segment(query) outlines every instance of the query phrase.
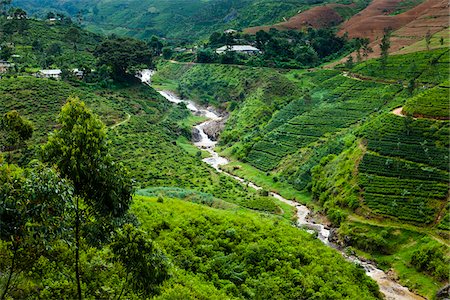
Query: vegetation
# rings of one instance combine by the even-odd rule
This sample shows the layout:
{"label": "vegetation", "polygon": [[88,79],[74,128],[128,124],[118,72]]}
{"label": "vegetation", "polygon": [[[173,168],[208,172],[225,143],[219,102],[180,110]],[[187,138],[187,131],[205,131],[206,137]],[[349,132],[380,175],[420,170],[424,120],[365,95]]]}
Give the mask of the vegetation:
{"label": "vegetation", "polygon": [[358,220],[344,223],[339,230],[339,235],[341,239],[347,241],[350,247],[347,251],[355,251],[357,253],[377,262],[379,267],[385,270],[394,269],[399,281],[413,290],[417,291],[422,295],[428,298],[433,298],[439,288],[447,278],[440,278],[433,275],[424,269],[420,270],[412,262],[417,263],[416,259],[422,259],[427,256],[430,268],[439,267],[442,272],[448,272],[448,262],[445,266],[446,258],[441,257],[442,253],[448,253],[448,247],[443,245],[434,239],[429,237],[426,233],[415,231],[413,227],[405,229],[384,221],[382,225],[374,225],[376,223],[365,220]]}
{"label": "vegetation", "polygon": [[418,82],[432,84],[438,84],[447,80],[448,60],[448,49],[443,48],[429,51],[417,52],[401,55],[391,55],[387,58],[384,70],[380,60],[369,60],[355,66],[352,71],[367,76],[381,78],[397,82],[398,81],[407,82],[412,79]]}
{"label": "vegetation", "polygon": [[[13,60],[16,65],[16,72],[35,72],[40,68],[56,68],[64,69],[77,68],[82,69],[95,67],[95,59],[92,53],[96,46],[103,38],[100,36],[86,31],[80,30],[76,24],[69,24],[61,22],[54,23],[38,21],[24,18],[18,19],[12,19],[0,18],[0,28],[3,33],[2,52],[2,59]],[[11,56],[16,54],[16,58]]]}
{"label": "vegetation", "polygon": [[[306,233],[294,228],[284,221],[247,212],[232,213],[213,209],[172,199],[164,199],[164,203],[160,203],[154,198],[136,198],[134,213],[142,222],[142,229],[152,233],[152,237],[166,250],[168,256],[178,268],[185,270],[189,276],[198,276],[220,290],[225,291],[230,298],[269,298],[274,296],[285,299],[318,297],[339,299],[343,297],[358,297],[362,299],[378,298],[377,289],[370,280],[362,280],[364,271],[355,265],[347,264],[340,264],[342,257],[331,249],[325,249],[318,240]],[[173,285],[174,290],[184,289],[178,285]],[[317,258],[321,259],[321,266],[315,264]],[[340,281],[328,280],[339,276]],[[291,245],[302,245],[295,248]],[[352,283],[359,282],[359,286]]]}
{"label": "vegetation", "polygon": [[[133,0],[126,4],[118,0],[108,1],[102,0],[94,2],[86,0],[71,2],[56,2],[48,0],[14,0],[17,4],[33,14],[43,17],[50,11],[63,12],[74,17],[79,17],[81,13],[83,23],[87,29],[108,34],[112,33],[131,36],[143,39],[150,39],[153,35],[157,35],[189,41],[207,37],[214,31],[222,31],[230,28],[239,29],[261,25],[272,25],[297,14],[299,10],[304,11],[315,5],[331,2],[348,3],[344,1],[296,0],[285,2],[274,2],[261,0],[225,1],[205,1],[193,0],[163,1],[147,0],[141,1]],[[353,14],[367,6],[368,0],[356,1],[354,7],[345,14]]]}
{"label": "vegetation", "polygon": [[[45,10],[47,21],[30,20],[23,9],[6,10],[9,1],[2,1],[0,24],[4,39],[0,56],[15,65],[0,80],[0,270],[1,298],[90,299],[238,299],[242,298],[375,299],[381,296],[375,283],[364,275],[363,269],[345,261],[337,252],[320,243],[315,237],[292,226],[293,208],[269,196],[271,190],[315,208],[315,219],[339,227],[333,237],[347,251],[375,261],[384,270],[394,269],[401,283],[430,298],[448,278],[449,191],[449,131],[447,94],[448,48],[395,56],[389,53],[388,35],[383,40],[383,58],[361,62],[371,50],[367,39],[349,41],[335,36],[332,30],[306,30],[302,32],[259,32],[256,36],[214,33],[198,52],[174,48],[174,41],[156,39],[154,29],[164,23],[164,16],[177,14],[177,23],[165,32],[174,37],[192,24],[197,36],[205,37],[218,30],[246,24],[282,17],[297,5],[307,8],[316,3],[300,0],[282,4],[257,0],[196,2],[190,8],[209,8],[205,10],[180,11],[187,3],[161,2],[159,7],[142,7],[152,1],[129,2],[132,6],[111,6],[100,0],[79,13],[78,3],[69,8],[64,1],[42,4],[67,9],[77,16],[77,24],[63,14]],[[160,89],[173,90],[206,106],[214,106],[228,118],[219,142],[220,151],[234,161],[223,169],[262,186],[259,192],[200,161],[207,155],[191,144],[192,126],[205,120],[200,116],[192,116],[184,104],[171,105],[153,89],[137,82],[135,72],[153,65],[153,58],[162,55],[166,60],[176,56],[177,63],[156,59],[158,71],[152,82]],[[122,22],[125,33],[148,38],[148,42],[113,36],[107,38],[86,32],[78,24],[122,20],[128,10],[142,8],[138,15],[127,15],[130,21],[145,20],[138,25]],[[262,48],[265,54],[240,58],[231,52],[219,58],[213,52],[215,47],[244,42]],[[288,68],[309,67],[334,58],[356,48],[358,56],[334,70],[305,70]],[[62,81],[31,77],[39,68],[62,68]],[[257,17],[251,15],[261,7],[275,9]],[[86,75],[82,79],[72,76],[71,68],[78,68]],[[359,3],[349,11],[340,10],[344,16],[359,10]],[[426,47],[433,43],[432,36],[427,34]],[[132,202],[134,187],[139,191]],[[191,47],[178,41],[176,46]],[[137,32],[135,28],[154,28]],[[215,16],[202,23],[205,16]]]}
{"label": "vegetation", "polygon": [[407,115],[415,117],[420,117],[442,119],[446,119],[450,118],[449,113],[448,90],[448,85],[443,84],[440,86],[438,86],[428,89],[412,98],[407,101],[403,109],[403,110]]}
{"label": "vegetation", "polygon": [[[203,49],[197,52],[197,62],[204,63],[243,64],[250,66],[267,66],[279,68],[301,68],[312,67],[340,56],[353,49],[359,40],[348,41],[345,37],[338,37],[332,29],[317,29],[310,28],[306,31],[280,31],[273,29],[267,32],[262,30],[253,35],[237,33],[233,34],[216,32],[211,35],[207,44]],[[223,46],[242,45],[255,45],[263,54],[256,53],[252,55],[235,53],[227,50],[224,54],[216,55],[215,49]]]}

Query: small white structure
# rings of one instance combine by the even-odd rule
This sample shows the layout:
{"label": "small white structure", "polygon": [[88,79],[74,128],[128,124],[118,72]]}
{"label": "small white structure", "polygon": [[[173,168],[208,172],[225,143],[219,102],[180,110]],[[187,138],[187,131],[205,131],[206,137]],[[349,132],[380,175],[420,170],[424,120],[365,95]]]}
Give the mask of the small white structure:
{"label": "small white structure", "polygon": [[235,52],[248,54],[250,55],[263,53],[257,48],[252,46],[246,45],[235,45],[231,46],[223,46],[215,50],[217,54],[222,54],[229,51],[231,52]]}
{"label": "small white structure", "polygon": [[224,33],[226,34],[233,35],[237,33],[239,31],[232,29],[227,29],[229,30],[225,30]]}
{"label": "small white structure", "polygon": [[47,70],[40,70],[38,74],[37,73],[37,77],[46,78],[53,78],[58,79],[61,77],[62,71],[59,69],[49,69]]}

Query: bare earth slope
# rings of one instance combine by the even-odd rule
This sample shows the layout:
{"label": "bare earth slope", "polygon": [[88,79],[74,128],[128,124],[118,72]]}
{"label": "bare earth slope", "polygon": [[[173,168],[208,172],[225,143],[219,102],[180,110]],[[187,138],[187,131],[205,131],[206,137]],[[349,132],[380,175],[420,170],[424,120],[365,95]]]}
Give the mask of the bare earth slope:
{"label": "bare earth slope", "polygon": [[388,15],[395,9],[400,0],[374,0],[368,7],[344,23],[343,23],[339,32],[341,34],[348,33],[350,37],[365,37],[371,40],[371,45],[374,51],[369,57],[375,57],[379,56],[379,49],[378,45],[385,28],[390,28],[393,32],[391,39],[391,48],[390,52],[395,52],[405,47],[415,43],[423,39],[429,30],[432,35],[449,27],[449,3],[445,0],[427,0],[413,8],[403,13],[396,15]]}
{"label": "bare earth slope", "polygon": [[271,28],[275,28],[279,30],[298,30],[304,28],[310,27],[317,28],[323,28],[332,27],[337,25],[343,22],[345,20],[333,9],[336,7],[344,7],[347,5],[335,4],[329,4],[322,6],[317,6],[313,8],[300,13],[286,21],[270,26],[260,26],[248,28],[244,30],[244,32],[253,34],[261,30],[268,30]]}

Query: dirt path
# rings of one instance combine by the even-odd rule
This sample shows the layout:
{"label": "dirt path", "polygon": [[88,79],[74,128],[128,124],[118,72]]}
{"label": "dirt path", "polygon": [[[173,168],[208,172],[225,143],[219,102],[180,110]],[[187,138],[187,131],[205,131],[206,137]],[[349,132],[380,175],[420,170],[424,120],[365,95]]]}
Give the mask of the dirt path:
{"label": "dirt path", "polygon": [[392,112],[393,114],[401,117],[405,117],[405,115],[403,113],[403,107],[401,107],[394,109]]}
{"label": "dirt path", "polygon": [[126,119],[122,121],[111,126],[110,125],[110,129],[113,129],[126,123],[131,119],[131,116],[128,112],[127,115]]}

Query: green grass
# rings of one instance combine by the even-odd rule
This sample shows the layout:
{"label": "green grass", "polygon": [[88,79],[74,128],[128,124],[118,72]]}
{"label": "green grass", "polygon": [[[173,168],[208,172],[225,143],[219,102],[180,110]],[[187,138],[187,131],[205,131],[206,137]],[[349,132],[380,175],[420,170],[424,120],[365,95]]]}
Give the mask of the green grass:
{"label": "green grass", "polygon": [[307,204],[311,201],[310,196],[303,192],[298,191],[289,184],[285,182],[277,181],[278,176],[275,174],[266,173],[248,164],[235,161],[221,167],[226,171],[234,175],[244,178],[269,191],[278,193],[282,196],[287,199],[294,200],[298,202],[303,204]]}
{"label": "green grass", "polygon": [[198,153],[202,154],[200,156],[202,159],[207,158],[211,156],[209,152],[202,150],[200,150],[192,144],[193,143],[186,138],[187,137],[181,136],[176,140],[177,146],[178,146],[188,153],[193,156],[198,157]]}

